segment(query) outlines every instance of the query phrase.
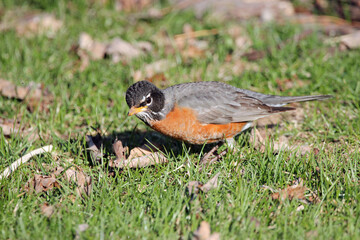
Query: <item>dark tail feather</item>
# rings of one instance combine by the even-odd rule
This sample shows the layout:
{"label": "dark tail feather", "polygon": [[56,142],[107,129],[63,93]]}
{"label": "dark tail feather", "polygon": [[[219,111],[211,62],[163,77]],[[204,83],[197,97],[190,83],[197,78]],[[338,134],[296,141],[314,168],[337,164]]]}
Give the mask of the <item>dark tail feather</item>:
{"label": "dark tail feather", "polygon": [[[330,95],[315,95],[313,96],[300,96],[290,97],[272,96],[268,96],[262,99],[261,100],[266,104],[270,106],[276,107],[284,105],[289,103],[296,102],[301,102],[319,100],[323,100],[328,99],[333,97]],[[283,110],[286,111],[288,110]]]}
{"label": "dark tail feather", "polygon": [[289,107],[271,107],[270,113],[276,113],[288,111],[294,110],[297,108]]}

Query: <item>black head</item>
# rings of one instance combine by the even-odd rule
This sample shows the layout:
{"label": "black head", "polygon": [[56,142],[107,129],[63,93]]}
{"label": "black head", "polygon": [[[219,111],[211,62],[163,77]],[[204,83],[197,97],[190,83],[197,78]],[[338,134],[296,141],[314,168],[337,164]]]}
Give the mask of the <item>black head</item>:
{"label": "black head", "polygon": [[147,116],[150,114],[154,114],[158,113],[163,109],[165,102],[165,98],[163,92],[150,82],[146,81],[139,81],[129,87],[126,93],[126,101],[130,109],[128,115],[132,115],[136,114],[139,118],[143,119],[141,115],[147,115],[143,117],[150,117],[154,118],[154,116]]}

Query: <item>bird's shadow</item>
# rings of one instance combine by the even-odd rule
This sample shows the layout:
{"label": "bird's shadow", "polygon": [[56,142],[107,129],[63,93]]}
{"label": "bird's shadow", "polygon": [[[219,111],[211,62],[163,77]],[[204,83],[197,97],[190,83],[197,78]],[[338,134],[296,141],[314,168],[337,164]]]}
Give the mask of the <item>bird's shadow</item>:
{"label": "bird's shadow", "polygon": [[[103,135],[98,132],[97,134],[92,136],[92,140],[98,149],[102,149],[103,157],[108,159],[116,155],[115,154],[113,147],[113,145],[116,141],[120,140],[123,146],[128,148],[130,150],[134,148],[139,147],[145,145],[154,145],[165,153],[176,158],[179,156],[183,156],[185,151],[188,154],[205,154],[218,145],[224,144],[221,142],[202,145],[195,145],[182,142],[171,138],[154,131],[150,130],[132,130],[134,131],[113,132]],[[93,160],[90,164],[94,164]],[[90,155],[88,159],[91,159]]]}

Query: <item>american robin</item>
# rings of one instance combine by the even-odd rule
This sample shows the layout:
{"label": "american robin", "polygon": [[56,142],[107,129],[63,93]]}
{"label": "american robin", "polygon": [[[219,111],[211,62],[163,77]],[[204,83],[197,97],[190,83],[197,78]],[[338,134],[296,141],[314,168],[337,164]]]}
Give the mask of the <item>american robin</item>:
{"label": "american robin", "polygon": [[219,82],[202,82],[178,84],[161,90],[151,83],[147,81],[139,81],[129,87],[126,93],[126,102],[130,108],[128,115],[135,115],[153,129],[167,136],[193,144],[200,144],[216,142],[227,139],[233,141],[233,137],[251,126],[252,121],[277,113],[296,109],[291,107],[283,107],[283,105],[294,102],[299,102],[315,100],[322,100],[332,97],[328,95],[304,96],[289,97],[285,96],[266,95],[248,90],[241,89]]}

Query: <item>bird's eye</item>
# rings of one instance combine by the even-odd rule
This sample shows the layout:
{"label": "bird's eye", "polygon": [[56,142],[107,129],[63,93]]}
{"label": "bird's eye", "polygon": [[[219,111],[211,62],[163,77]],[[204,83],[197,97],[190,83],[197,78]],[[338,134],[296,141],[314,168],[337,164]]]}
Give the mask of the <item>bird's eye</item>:
{"label": "bird's eye", "polygon": [[146,101],[147,105],[151,104],[152,100],[152,99],[153,98],[150,97],[146,98]]}

